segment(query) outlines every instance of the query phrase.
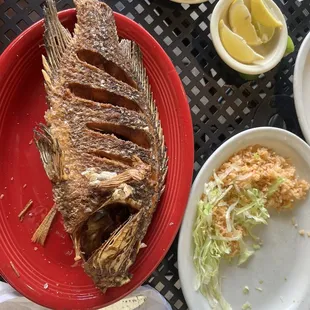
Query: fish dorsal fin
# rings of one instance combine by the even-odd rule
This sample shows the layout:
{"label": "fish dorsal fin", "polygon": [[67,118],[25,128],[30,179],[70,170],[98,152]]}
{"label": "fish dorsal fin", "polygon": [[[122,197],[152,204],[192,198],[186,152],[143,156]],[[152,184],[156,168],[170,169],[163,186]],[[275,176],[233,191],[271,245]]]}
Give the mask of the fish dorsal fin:
{"label": "fish dorsal fin", "polygon": [[45,34],[44,32],[45,45],[47,53],[47,60],[43,58],[44,69],[48,75],[56,73],[59,68],[60,61],[63,55],[69,44],[72,40],[72,37],[70,33],[67,29],[63,27],[58,18],[56,6],[54,0],[46,0],[46,5],[44,9],[45,23]]}
{"label": "fish dorsal fin", "polygon": [[164,138],[163,132],[159,118],[158,112],[148,78],[143,62],[143,58],[141,50],[139,46],[135,42],[126,39],[122,39],[119,44],[126,56],[130,58],[133,66],[134,75],[140,88],[144,93],[147,99],[148,104],[151,118],[153,124],[156,132],[157,140],[160,146],[159,163],[160,167],[159,168],[162,174],[160,181],[160,187],[163,187],[167,171],[167,156]]}

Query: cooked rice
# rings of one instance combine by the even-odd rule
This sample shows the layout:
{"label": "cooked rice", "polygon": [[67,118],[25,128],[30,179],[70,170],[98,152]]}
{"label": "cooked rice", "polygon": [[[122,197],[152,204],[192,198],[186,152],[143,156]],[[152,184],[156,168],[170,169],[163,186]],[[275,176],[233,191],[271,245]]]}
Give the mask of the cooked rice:
{"label": "cooked rice", "polygon": [[[218,169],[217,174],[220,176],[233,167],[235,167],[224,180],[224,187],[228,186],[233,183],[240,188],[256,188],[265,194],[266,194],[272,185],[280,178],[284,179],[283,183],[279,185],[276,191],[268,198],[266,207],[278,210],[289,209],[293,208],[293,203],[297,200],[304,199],[309,189],[310,185],[307,181],[300,179],[296,176],[296,170],[289,160],[277,154],[273,150],[257,145],[250,146],[236,153]],[[230,192],[232,196],[234,191]]]}
{"label": "cooked rice", "polygon": [[[297,177],[295,167],[291,164],[289,160],[278,155],[272,150],[258,145],[254,145],[241,150],[235,154],[227,161],[221,165],[216,174],[223,182],[223,188],[227,188],[232,185],[234,185],[233,189],[222,199],[221,203],[214,207],[213,212],[213,219],[214,227],[220,232],[223,237],[232,237],[232,232],[227,232],[226,217],[227,207],[235,202],[238,198],[238,190],[252,189],[255,188],[262,192],[267,197],[265,208],[273,208],[279,211],[284,210],[292,209],[294,201],[304,199],[310,187],[308,182]],[[238,255],[240,251],[240,245],[238,241],[230,241],[231,251],[229,255],[231,257]],[[240,225],[236,225],[235,230],[245,236],[249,233]],[[273,184],[277,183],[280,177],[283,182],[276,186],[272,194],[267,195]],[[211,177],[212,182],[215,177]],[[201,199],[205,199],[202,195]]]}

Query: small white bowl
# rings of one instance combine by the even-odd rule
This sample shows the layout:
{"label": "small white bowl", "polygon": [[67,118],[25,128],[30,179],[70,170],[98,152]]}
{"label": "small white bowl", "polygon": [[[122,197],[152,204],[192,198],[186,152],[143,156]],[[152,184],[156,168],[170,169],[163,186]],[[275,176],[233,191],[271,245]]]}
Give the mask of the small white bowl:
{"label": "small white bowl", "polygon": [[[240,309],[246,301],[250,302],[253,308],[257,310],[301,310],[310,309],[310,265],[308,261],[310,254],[310,239],[306,236],[299,236],[298,230],[303,228],[306,232],[310,231],[310,194],[305,199],[295,204],[293,211],[277,213],[273,212],[267,226],[262,225],[257,232],[259,236],[263,241],[263,247],[244,265],[239,267],[230,265],[224,262],[220,265],[220,276],[222,280],[222,289],[224,297],[232,305],[232,309]],[[244,131],[233,137],[220,146],[208,159],[201,169],[193,184],[180,232],[178,244],[178,267],[182,290],[189,308],[193,310],[211,310],[207,299],[200,292],[194,291],[196,274],[193,262],[192,255],[193,251],[192,242],[193,226],[196,218],[197,204],[203,192],[204,185],[215,171],[236,152],[248,146],[258,144],[271,148],[279,155],[289,158],[295,167],[298,176],[308,181],[310,180],[310,147],[300,138],[286,130],[268,127],[262,127]],[[249,295],[243,295],[243,289],[245,285],[250,287],[251,291]],[[292,223],[293,216],[298,224],[297,230]],[[256,292],[255,287],[263,287],[263,292]],[[259,285],[260,280],[264,281],[263,285]]]}
{"label": "small white bowl", "polygon": [[235,70],[244,74],[255,75],[261,74],[271,70],[280,62],[284,55],[287,46],[288,34],[286,22],[284,16],[278,6],[271,0],[265,0],[266,4],[270,7],[278,20],[280,20],[283,25],[282,29],[277,29],[271,41],[264,45],[263,48],[254,48],[257,52],[263,55],[266,59],[258,61],[254,64],[250,65],[244,64],[234,59],[225,49],[220,38],[219,31],[219,23],[222,18],[228,26],[229,25],[227,16],[228,10],[231,4],[234,0],[219,0],[214,9],[211,17],[210,30],[213,43],[217,52],[223,61],[229,66]]}

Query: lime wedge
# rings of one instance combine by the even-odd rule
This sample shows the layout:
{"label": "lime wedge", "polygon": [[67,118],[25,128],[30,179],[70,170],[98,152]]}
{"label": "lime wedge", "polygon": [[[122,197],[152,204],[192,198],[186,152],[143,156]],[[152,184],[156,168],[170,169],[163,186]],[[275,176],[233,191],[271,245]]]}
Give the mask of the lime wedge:
{"label": "lime wedge", "polygon": [[221,40],[224,47],[229,54],[235,59],[240,62],[247,64],[253,64],[255,61],[264,59],[264,57],[257,53],[248,45],[244,39],[230,30],[222,19],[219,24],[219,31]]}
{"label": "lime wedge", "polygon": [[267,27],[258,22],[254,20],[252,21],[258,35],[262,41],[264,43],[268,43],[273,37],[275,32],[275,28],[273,27]]}
{"label": "lime wedge", "polygon": [[281,22],[274,17],[272,12],[270,8],[268,8],[264,1],[265,0],[251,0],[251,10],[252,18],[254,19],[261,24],[267,27],[281,27],[283,26]]}
{"label": "lime wedge", "polygon": [[284,57],[285,56],[286,56],[294,52],[295,48],[294,44],[290,36],[288,36],[287,46],[286,49]]}
{"label": "lime wedge", "polygon": [[232,31],[242,37],[246,42],[248,44],[252,46],[257,46],[262,44],[262,40],[258,36],[254,27],[252,23],[252,18],[249,10],[245,5],[243,0],[235,0],[230,6],[228,14],[230,26]]}
{"label": "lime wedge", "polygon": [[252,81],[258,79],[259,75],[252,75],[241,73],[239,73],[240,77],[245,80],[248,81]]}

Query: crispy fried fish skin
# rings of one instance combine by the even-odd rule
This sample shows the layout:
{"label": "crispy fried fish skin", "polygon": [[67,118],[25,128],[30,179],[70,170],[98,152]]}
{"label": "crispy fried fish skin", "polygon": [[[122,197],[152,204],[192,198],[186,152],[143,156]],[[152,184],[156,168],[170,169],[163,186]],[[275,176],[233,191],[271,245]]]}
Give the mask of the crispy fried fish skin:
{"label": "crispy fried fish skin", "polygon": [[167,159],[163,133],[142,59],[141,51],[135,43],[118,37],[113,12],[106,4],[95,0],[75,0],[77,12],[77,21],[73,34],[63,27],[58,19],[54,0],[47,0],[45,11],[45,31],[44,35],[47,57],[43,57],[43,70],[48,108],[45,115],[46,123],[35,130],[35,139],[47,175],[52,182],[55,205],[62,215],[66,231],[71,235],[76,253],[76,260],[83,259],[85,271],[91,276],[97,286],[103,291],[110,287],[120,286],[130,281],[129,267],[133,264],[164,188],[164,183],[167,170]]}

